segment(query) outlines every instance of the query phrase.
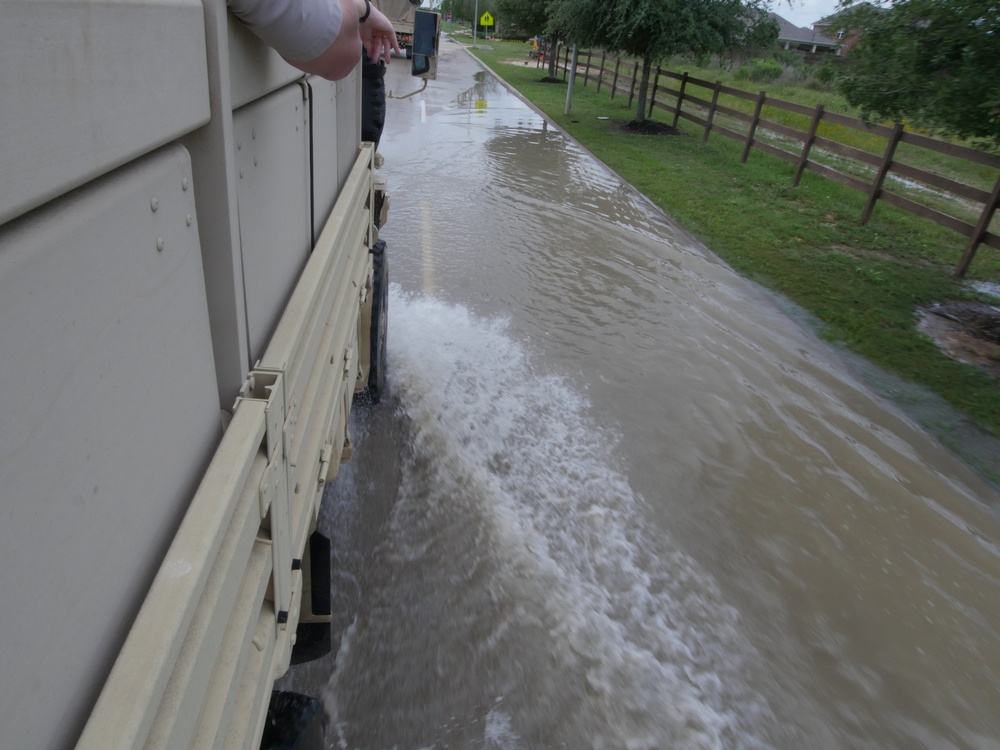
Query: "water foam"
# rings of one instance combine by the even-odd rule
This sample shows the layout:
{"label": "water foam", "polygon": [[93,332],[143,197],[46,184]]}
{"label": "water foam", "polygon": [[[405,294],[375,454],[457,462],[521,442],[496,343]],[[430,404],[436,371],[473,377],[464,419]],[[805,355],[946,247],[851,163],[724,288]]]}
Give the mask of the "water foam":
{"label": "water foam", "polygon": [[[736,611],[724,603],[714,582],[668,540],[647,538],[641,519],[642,503],[617,465],[615,425],[598,425],[587,400],[565,377],[544,371],[541,357],[511,337],[506,320],[477,318],[465,308],[426,298],[404,296],[394,287],[391,298],[393,325],[389,341],[391,386],[410,425],[412,455],[407,460],[400,497],[390,525],[386,554],[394,571],[384,581],[426,565],[418,579],[435,581],[408,603],[417,580],[373,608],[383,613],[395,606],[401,620],[423,608],[448,609],[448,616],[434,621],[435,639],[416,650],[457,651],[474,641],[467,670],[504,705],[482,705],[483,729],[476,747],[679,748],[764,748],[758,730],[774,718],[762,699],[748,687],[739,655],[743,646]],[[464,670],[445,657],[421,659],[446,682]],[[368,627],[386,627],[380,616],[368,619]]]}

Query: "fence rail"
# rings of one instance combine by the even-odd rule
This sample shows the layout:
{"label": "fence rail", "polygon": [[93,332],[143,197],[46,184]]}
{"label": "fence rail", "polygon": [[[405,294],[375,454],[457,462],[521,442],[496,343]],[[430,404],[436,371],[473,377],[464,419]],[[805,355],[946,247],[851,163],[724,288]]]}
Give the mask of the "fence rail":
{"label": "fence rail", "polygon": [[[754,148],[795,165],[792,186],[797,186],[806,170],[866,194],[867,199],[859,221],[863,225],[870,220],[878,200],[934,222],[967,237],[967,243],[954,273],[964,278],[981,244],[1000,250],[1000,235],[990,230],[991,221],[1000,207],[1000,157],[905,130],[901,123],[893,127],[875,124],[825,110],[822,104],[812,107],[768,97],[764,90],[756,94],[690,76],[687,72],[662,71],[658,66],[650,81],[649,117],[656,108],[673,116],[673,128],[683,119],[703,129],[703,144],[713,133],[744,144],[740,162],[745,163]],[[595,82],[598,93],[604,85],[610,89],[610,98],[627,93],[632,107],[640,74],[638,62],[609,57],[602,52],[578,51],[577,75],[583,74],[583,86]],[[992,192],[900,161],[897,153],[900,143],[996,170],[997,176]],[[955,200],[982,205],[974,224],[890,190],[887,184],[890,176],[938,190]],[[882,153],[878,155],[819,134],[825,124],[854,130],[881,139]],[[809,118],[808,131],[765,118],[778,110]],[[753,114],[719,103],[722,95],[753,103]],[[571,67],[569,47],[555,53],[564,81]],[[846,161],[848,169],[837,169],[816,159],[827,153]],[[781,146],[757,136],[761,131],[781,137]],[[861,167],[862,177],[849,174],[850,166]],[[728,118],[725,125],[718,123],[719,115]],[[785,147],[790,141],[798,150]]]}

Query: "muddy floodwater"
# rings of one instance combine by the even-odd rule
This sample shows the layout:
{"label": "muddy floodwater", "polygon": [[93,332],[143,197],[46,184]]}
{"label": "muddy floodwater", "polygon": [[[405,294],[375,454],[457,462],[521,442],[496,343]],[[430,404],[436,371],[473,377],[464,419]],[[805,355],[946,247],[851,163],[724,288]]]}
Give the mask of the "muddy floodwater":
{"label": "muddy floodwater", "polygon": [[[336,655],[294,671],[287,683],[321,697],[329,713],[328,746],[354,750],[804,748],[1000,748],[1000,498],[994,489],[853,375],[834,352],[506,89],[456,44],[443,40],[438,80],[416,97],[391,100],[381,147],[392,201],[385,237],[390,256],[389,395],[378,407],[354,409],[355,453],[326,499],[321,524],[333,540]],[[386,80],[397,97],[415,89],[405,60],[395,59]]]}

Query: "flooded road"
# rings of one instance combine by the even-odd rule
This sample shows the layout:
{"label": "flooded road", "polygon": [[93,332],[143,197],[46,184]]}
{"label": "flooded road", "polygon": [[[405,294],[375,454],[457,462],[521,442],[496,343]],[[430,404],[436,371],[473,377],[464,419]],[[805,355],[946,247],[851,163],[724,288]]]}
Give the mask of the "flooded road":
{"label": "flooded road", "polygon": [[[335,629],[344,636],[337,657],[294,671],[290,683],[321,696],[330,714],[330,748],[387,749],[951,748],[1000,749],[1000,496],[951,455],[856,381],[832,352],[481,69],[465,52],[443,39],[439,76],[419,97],[391,101],[381,147],[393,205],[382,233],[391,248],[390,397],[374,410],[355,409],[355,459],[343,469],[324,508],[323,527],[334,540]],[[398,96],[416,88],[402,60],[393,60],[386,83]]]}

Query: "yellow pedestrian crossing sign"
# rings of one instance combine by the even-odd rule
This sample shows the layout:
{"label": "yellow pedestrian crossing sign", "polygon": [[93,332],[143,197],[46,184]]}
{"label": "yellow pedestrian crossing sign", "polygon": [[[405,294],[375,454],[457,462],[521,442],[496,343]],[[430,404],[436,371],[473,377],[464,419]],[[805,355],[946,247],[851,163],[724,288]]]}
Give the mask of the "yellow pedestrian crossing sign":
{"label": "yellow pedestrian crossing sign", "polygon": [[480,25],[486,27],[492,27],[494,24],[494,20],[492,15],[488,11],[483,13],[480,19]]}

